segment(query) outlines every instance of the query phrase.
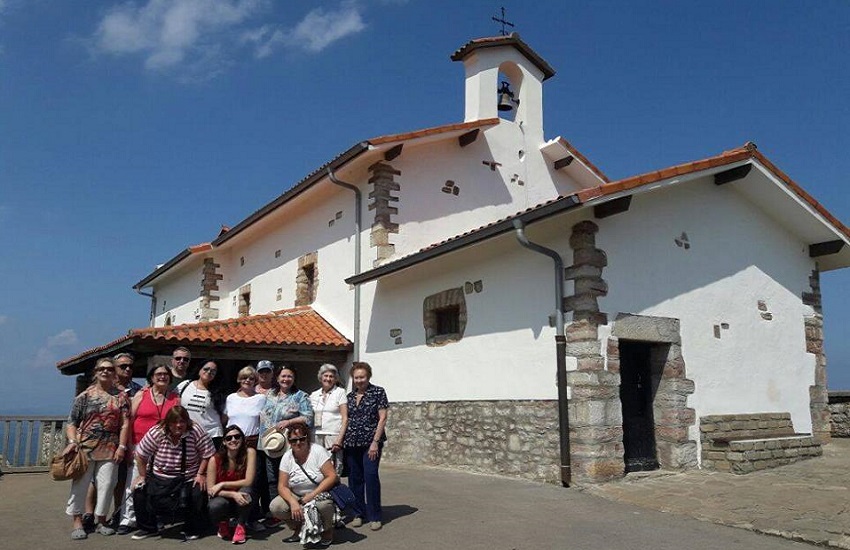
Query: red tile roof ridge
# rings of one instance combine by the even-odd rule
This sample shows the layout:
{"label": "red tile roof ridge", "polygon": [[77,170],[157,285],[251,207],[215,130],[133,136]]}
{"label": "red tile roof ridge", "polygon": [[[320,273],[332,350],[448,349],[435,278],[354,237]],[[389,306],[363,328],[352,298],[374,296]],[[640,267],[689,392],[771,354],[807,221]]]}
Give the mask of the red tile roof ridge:
{"label": "red tile roof ridge", "polygon": [[604,173],[568,141],[564,137],[559,137],[559,141],[569,150],[571,154],[581,162],[604,182],[608,183],[610,180]]}
{"label": "red tile roof ridge", "polygon": [[188,248],[191,253],[194,254],[200,253],[212,250],[212,245],[209,241],[204,243],[194,245],[190,245]]}
{"label": "red tile roof ridge", "polygon": [[453,123],[432,127],[425,128],[413,131],[403,133],[383,135],[367,140],[371,145],[377,145],[399,141],[406,141],[412,139],[454,131],[467,129],[471,129],[499,124],[501,119],[497,118],[490,118],[460,123]]}
{"label": "red tile roof ridge", "polygon": [[475,228],[431,244],[395,260],[391,263],[422,253],[529,212],[546,206],[574,195],[583,203],[599,197],[633,189],[672,177],[685,175],[706,169],[734,163],[749,158],[755,158],[791,188],[797,195],[814,208],[846,235],[850,238],[850,230],[829,212],[817,201],[763,155],[752,140],[743,145],[703,159],[683,163],[666,168],[632,176],[566,195],[562,195]]}
{"label": "red tile roof ridge", "polygon": [[[253,343],[283,345],[327,346],[339,348],[347,348],[352,344],[347,338],[310,306],[300,306],[294,308],[238,318],[211,321],[189,324],[131,329],[127,334],[104,345],[95,347],[57,363],[57,369],[85,358],[93,358],[107,350],[112,350],[121,343],[137,338],[141,341],[150,340],[170,341],[225,342],[236,344],[249,344]],[[293,319],[298,317],[305,317],[300,322]]]}
{"label": "red tile roof ridge", "polygon": [[456,50],[449,58],[453,61],[462,61],[472,52],[476,49],[494,47],[502,45],[512,46],[521,52],[540,70],[543,75],[543,81],[555,75],[555,69],[547,62],[535,51],[521,39],[519,33],[513,32],[508,35],[485,37],[470,40]]}
{"label": "red tile roof ridge", "polygon": [[194,323],[186,323],[178,325],[174,325],[154,327],[145,327],[131,330],[127,335],[138,335],[173,330],[189,330],[213,327],[235,326],[268,319],[313,313],[318,316],[322,317],[309,306],[298,306],[293,308],[273,311],[268,313],[245,316],[226,319],[219,319]]}

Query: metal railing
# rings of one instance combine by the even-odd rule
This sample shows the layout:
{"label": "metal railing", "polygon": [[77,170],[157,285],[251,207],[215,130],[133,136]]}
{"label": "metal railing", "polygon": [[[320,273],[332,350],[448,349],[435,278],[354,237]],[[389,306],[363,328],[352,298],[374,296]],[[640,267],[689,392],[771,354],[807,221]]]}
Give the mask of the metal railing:
{"label": "metal railing", "polygon": [[51,459],[56,453],[61,451],[67,443],[65,431],[66,416],[4,416],[0,415],[0,472],[7,473],[48,472]]}

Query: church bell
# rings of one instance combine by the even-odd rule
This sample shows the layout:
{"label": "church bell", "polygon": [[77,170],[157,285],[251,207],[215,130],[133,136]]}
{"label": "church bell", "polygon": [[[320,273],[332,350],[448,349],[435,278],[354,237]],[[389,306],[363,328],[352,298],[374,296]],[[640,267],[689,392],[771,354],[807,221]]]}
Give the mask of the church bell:
{"label": "church bell", "polygon": [[514,105],[518,105],[519,101],[514,98],[514,94],[511,90],[508,82],[502,81],[501,85],[497,92],[499,96],[498,111],[510,111],[514,109]]}

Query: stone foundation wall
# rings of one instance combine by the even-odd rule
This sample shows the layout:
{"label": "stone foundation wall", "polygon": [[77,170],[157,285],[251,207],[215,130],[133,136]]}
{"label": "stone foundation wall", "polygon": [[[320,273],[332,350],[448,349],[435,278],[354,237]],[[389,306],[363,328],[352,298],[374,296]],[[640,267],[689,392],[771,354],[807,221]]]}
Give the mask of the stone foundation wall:
{"label": "stone foundation wall", "polygon": [[813,434],[795,434],[790,413],[786,412],[763,413],[704,416],[700,418],[700,429],[702,445],[702,468],[741,474],[788,464],[822,454],[822,448]]}
{"label": "stone foundation wall", "polygon": [[391,403],[387,428],[388,440],[384,449],[384,458],[392,462],[441,466],[483,473],[504,475],[560,484],[557,400],[541,400],[537,401],[468,401]]}
{"label": "stone foundation wall", "polygon": [[832,437],[850,437],[850,392],[845,391],[841,392],[829,392],[829,409],[831,416],[831,431]]}

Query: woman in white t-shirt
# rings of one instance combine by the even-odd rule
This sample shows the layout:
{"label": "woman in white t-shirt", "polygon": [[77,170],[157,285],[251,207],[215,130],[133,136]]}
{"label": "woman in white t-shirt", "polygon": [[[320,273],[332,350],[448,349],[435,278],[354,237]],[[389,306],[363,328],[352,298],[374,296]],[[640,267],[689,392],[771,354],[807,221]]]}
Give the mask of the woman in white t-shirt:
{"label": "woman in white t-shirt", "polygon": [[[284,521],[293,531],[293,535],[284,539],[284,542],[314,543],[318,548],[327,548],[333,542],[334,526],[333,520],[335,505],[328,491],[339,481],[331,460],[330,453],[322,446],[310,443],[310,430],[306,425],[298,423],[291,426],[288,433],[289,450],[281,457],[278,485],[278,496],[271,502],[270,511],[274,517]],[[321,520],[321,535],[302,529],[305,524],[305,508],[315,505]]]}
{"label": "woman in white t-shirt", "polygon": [[238,371],[237,378],[239,390],[227,396],[225,410],[229,423],[237,425],[244,433],[249,447],[256,449],[260,426],[260,413],[266,401],[266,396],[256,392],[255,387],[257,380],[257,372],[253,367],[247,366]]}
{"label": "woman in white t-shirt", "polygon": [[191,420],[200,426],[214,442],[216,449],[220,448],[223,436],[223,428],[227,421],[227,417],[224,411],[224,401],[221,395],[213,385],[218,371],[216,363],[212,361],[207,361],[198,372],[197,379],[183,381],[175,388],[180,396],[180,403],[189,413]]}
{"label": "woman in white t-shirt", "polygon": [[347,393],[341,385],[337,368],[331,364],[323,364],[318,370],[318,379],[322,386],[310,395],[310,399],[314,412],[314,432],[313,442],[322,446],[331,452],[334,465],[337,473],[341,473],[342,465],[342,445],[348,421]]}

